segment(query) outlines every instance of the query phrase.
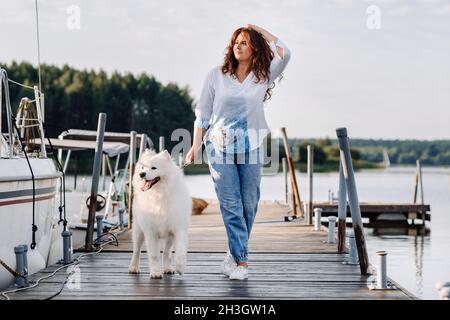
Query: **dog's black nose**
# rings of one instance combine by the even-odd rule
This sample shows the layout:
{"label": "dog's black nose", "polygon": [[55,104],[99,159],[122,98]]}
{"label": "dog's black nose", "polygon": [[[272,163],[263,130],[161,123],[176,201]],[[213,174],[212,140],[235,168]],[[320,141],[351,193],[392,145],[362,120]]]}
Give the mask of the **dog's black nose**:
{"label": "dog's black nose", "polygon": [[144,172],[142,172],[138,175],[142,178],[144,178],[146,175],[146,173]]}

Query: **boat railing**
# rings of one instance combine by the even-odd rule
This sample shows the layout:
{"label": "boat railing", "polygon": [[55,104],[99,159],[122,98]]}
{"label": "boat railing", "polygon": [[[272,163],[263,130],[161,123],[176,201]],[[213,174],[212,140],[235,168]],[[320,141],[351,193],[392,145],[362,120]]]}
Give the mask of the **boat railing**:
{"label": "boat railing", "polygon": [[[35,127],[37,128],[37,134],[40,139],[40,147],[39,157],[47,157],[45,146],[44,137],[44,94],[39,90],[37,86],[31,87],[8,78],[7,71],[1,67],[0,72],[0,134],[2,138],[0,141],[2,148],[0,149],[2,157],[13,158],[20,155],[20,148],[16,148],[16,144],[21,141],[18,139],[25,139],[27,147],[30,146],[29,140],[27,143],[27,133]],[[9,82],[16,84],[25,88],[33,90],[35,99],[23,98],[20,103],[17,116],[15,118],[13,112],[11,105],[9,90]],[[5,98],[5,106],[8,130],[6,134],[3,133],[2,123],[3,99],[3,94]],[[22,150],[24,153],[28,150]]]}

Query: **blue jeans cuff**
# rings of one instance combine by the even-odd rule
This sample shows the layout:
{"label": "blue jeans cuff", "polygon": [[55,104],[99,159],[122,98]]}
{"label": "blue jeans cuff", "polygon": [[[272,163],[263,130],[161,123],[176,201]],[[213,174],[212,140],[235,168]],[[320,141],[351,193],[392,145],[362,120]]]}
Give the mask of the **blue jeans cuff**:
{"label": "blue jeans cuff", "polygon": [[246,255],[240,255],[236,257],[234,257],[234,258],[236,262],[237,263],[248,262],[248,256]]}

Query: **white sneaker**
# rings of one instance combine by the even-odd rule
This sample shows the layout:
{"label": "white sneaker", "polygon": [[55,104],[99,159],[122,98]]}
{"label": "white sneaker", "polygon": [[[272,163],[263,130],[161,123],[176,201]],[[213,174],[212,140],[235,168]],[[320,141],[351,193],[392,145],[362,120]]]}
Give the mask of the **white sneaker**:
{"label": "white sneaker", "polygon": [[230,280],[243,280],[248,279],[248,267],[240,266],[239,266],[235,268],[235,269],[230,275]]}
{"label": "white sneaker", "polygon": [[236,269],[237,265],[234,259],[228,251],[222,265],[222,273],[226,275],[226,276],[230,276],[232,272]]}

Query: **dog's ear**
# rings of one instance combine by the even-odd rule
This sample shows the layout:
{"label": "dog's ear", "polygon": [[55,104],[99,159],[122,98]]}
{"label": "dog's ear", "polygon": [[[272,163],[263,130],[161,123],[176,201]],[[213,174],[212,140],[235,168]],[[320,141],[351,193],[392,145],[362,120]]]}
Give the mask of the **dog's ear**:
{"label": "dog's ear", "polygon": [[166,150],[165,150],[161,152],[162,156],[167,159],[170,160],[171,160],[171,156],[169,152]]}
{"label": "dog's ear", "polygon": [[157,155],[156,154],[156,153],[154,149],[151,149],[147,148],[144,150],[144,154],[145,153],[151,156]]}

